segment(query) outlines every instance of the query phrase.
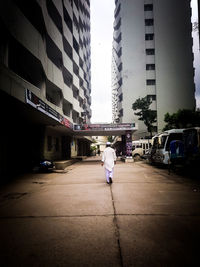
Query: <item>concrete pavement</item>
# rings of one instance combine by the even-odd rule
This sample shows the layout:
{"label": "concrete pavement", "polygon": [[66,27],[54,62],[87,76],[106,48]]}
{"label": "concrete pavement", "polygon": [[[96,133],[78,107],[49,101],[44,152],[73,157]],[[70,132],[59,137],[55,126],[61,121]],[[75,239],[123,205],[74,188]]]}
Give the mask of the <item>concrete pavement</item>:
{"label": "concrete pavement", "polygon": [[33,174],[25,175],[8,185],[3,186],[0,190],[0,266],[146,266],[200,266],[199,250],[200,244],[200,182],[178,176],[172,173],[168,174],[167,170],[161,169],[148,165],[143,162],[127,163],[117,162],[112,187],[105,183],[104,171],[97,159],[92,158],[67,167],[66,172],[42,174]]}

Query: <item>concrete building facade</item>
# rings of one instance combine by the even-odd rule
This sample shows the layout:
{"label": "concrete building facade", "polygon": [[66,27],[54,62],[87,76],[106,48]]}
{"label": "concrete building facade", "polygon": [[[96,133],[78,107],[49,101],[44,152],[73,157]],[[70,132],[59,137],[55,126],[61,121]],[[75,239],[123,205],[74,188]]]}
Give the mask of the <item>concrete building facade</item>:
{"label": "concrete building facade", "polygon": [[147,135],[146,127],[141,120],[139,122],[132,109],[132,105],[136,99],[141,98],[146,96],[152,100],[151,109],[157,113],[157,122],[155,125],[155,132],[160,132],[164,126],[164,116],[167,112],[172,113],[176,112],[180,109],[195,109],[195,95],[192,45],[191,28],[192,30],[190,0],[128,0],[124,1],[120,0],[116,0],[113,43],[112,72],[112,87],[113,97],[112,102],[113,118],[113,122],[138,122],[138,135],[141,137]]}
{"label": "concrete building facade", "polygon": [[15,158],[13,169],[20,169],[20,166],[28,164],[37,158],[46,158],[54,160],[67,159],[80,153],[87,154],[89,149],[88,138],[77,139],[73,137],[73,124],[89,123],[91,116],[91,82],[90,33],[90,0],[32,0],[28,1],[14,0],[0,2],[0,27],[1,31],[0,52],[0,91],[1,101],[0,116],[2,128],[0,142],[0,154],[1,166],[1,172],[5,173],[10,168],[9,163],[11,158]]}

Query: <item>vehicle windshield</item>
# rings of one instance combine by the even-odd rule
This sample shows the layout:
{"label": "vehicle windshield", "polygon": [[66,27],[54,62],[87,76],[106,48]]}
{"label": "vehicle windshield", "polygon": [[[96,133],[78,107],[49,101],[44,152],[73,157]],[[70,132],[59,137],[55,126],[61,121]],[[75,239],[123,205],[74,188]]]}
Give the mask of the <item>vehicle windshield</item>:
{"label": "vehicle windshield", "polygon": [[159,139],[159,144],[158,148],[163,149],[164,148],[167,137],[167,135],[162,135]]}

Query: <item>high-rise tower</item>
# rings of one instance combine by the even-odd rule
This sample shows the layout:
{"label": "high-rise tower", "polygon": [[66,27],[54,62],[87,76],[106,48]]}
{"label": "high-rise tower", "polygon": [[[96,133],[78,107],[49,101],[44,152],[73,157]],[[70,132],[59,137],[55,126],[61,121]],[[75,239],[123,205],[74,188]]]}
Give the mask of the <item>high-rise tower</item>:
{"label": "high-rise tower", "polygon": [[132,109],[132,105],[136,99],[146,96],[152,100],[151,109],[156,111],[157,115],[157,124],[155,124],[155,131],[161,131],[164,126],[164,116],[167,112],[171,113],[175,112],[179,109],[191,109],[195,108],[193,59],[192,48],[191,25],[191,9],[189,0],[128,0],[124,1],[120,0],[115,0],[115,14],[112,63],[113,117],[113,122],[138,122],[140,136],[146,135],[146,128],[143,122],[137,120]]}
{"label": "high-rise tower", "polygon": [[78,139],[73,136],[73,124],[89,123],[91,116],[91,94],[90,31],[90,0],[9,0],[0,2],[0,27],[1,31],[0,50],[0,121],[2,128],[0,134],[0,158],[5,171],[9,168],[10,157],[14,158],[15,169],[22,165],[26,166],[36,159],[45,158],[54,160],[67,159],[78,154],[86,153],[87,139]]}

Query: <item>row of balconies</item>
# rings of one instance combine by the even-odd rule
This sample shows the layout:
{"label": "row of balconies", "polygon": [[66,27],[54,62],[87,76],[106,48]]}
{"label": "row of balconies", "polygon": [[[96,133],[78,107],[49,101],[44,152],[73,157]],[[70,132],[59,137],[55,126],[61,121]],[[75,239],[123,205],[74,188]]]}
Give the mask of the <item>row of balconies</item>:
{"label": "row of balconies", "polygon": [[[47,80],[46,88],[47,92],[45,97],[44,90],[38,90],[38,88],[33,85],[6,68],[1,67],[0,75],[1,85],[2,85],[0,89],[5,91],[5,92],[23,102],[25,101],[25,90],[27,89],[34,93],[38,97],[43,101],[49,105],[52,109],[63,115],[67,116],[67,118],[75,123],[79,122],[83,119],[81,115],[83,111],[83,99],[80,105],[80,99],[74,99],[72,95],[69,100],[70,92],[69,90],[67,93],[65,91],[69,89],[65,86],[64,94],[62,98],[60,89],[55,87],[56,86]],[[89,107],[87,111],[86,109],[87,115],[91,117],[91,110]],[[67,94],[67,99],[65,99],[65,93]],[[70,100],[72,100],[73,104],[70,103]],[[54,103],[52,103],[51,99],[52,98]],[[74,112],[76,115],[78,116],[74,116]]]}
{"label": "row of balconies", "polygon": [[115,3],[116,7],[115,8],[114,14],[115,20],[117,18],[120,13],[121,8],[121,4],[118,4],[116,1]]}
{"label": "row of balconies", "polygon": [[[78,65],[80,64],[80,60],[79,56],[77,52],[79,51],[79,45],[74,36],[73,37],[73,48],[74,46],[73,55],[73,61],[75,62],[73,65],[72,61],[70,65],[70,60],[68,64],[69,69],[68,70],[72,73],[75,71],[73,70],[72,72],[72,66],[76,64]],[[76,10],[76,6],[74,4],[75,8],[75,11],[78,15],[78,10]],[[60,43],[60,47],[59,45],[61,51],[63,50],[61,45],[61,41]],[[85,59],[83,54],[82,63],[83,61],[83,57],[85,62],[87,59],[86,60],[86,56]],[[69,38],[69,42],[71,40],[72,42],[72,38]],[[86,69],[87,69],[85,65],[85,70],[84,70],[86,74]],[[50,29],[54,28],[53,27],[53,24],[52,27]],[[54,31],[55,32],[56,32],[55,28]],[[76,84],[77,86],[77,83],[75,80]],[[76,32],[75,30],[74,32]],[[81,55],[80,56],[81,58]],[[88,79],[87,80],[88,82]]]}
{"label": "row of balconies", "polygon": [[[62,64],[73,73],[75,85],[79,88],[78,76],[77,78],[75,74],[74,75],[72,67],[73,65],[70,61],[67,55],[63,52],[62,41],[62,36],[60,32],[48,16],[46,9],[44,12],[46,15],[45,20],[47,20],[46,25],[48,25],[47,29],[49,36],[48,40],[46,44],[47,48],[48,56],[50,56],[51,60],[47,57],[44,45],[44,43],[40,34],[31,24],[27,24],[27,22],[24,18],[19,11],[14,12],[13,15],[12,20],[17,21],[20,25],[20,33],[16,31],[15,35],[15,30],[17,30],[17,24],[14,28],[14,26],[10,24],[9,30],[16,38],[19,42],[23,46],[30,51],[30,55],[36,56],[40,61],[43,67],[44,72],[47,76],[47,82],[48,80],[55,85],[53,90],[52,87],[46,86],[46,96],[50,101],[56,105],[60,106],[59,94],[64,90],[64,84],[63,75],[61,70]],[[64,95],[66,99],[70,100],[71,104],[74,105],[73,99],[70,93]],[[39,46],[35,46],[36,39],[38,39]],[[57,59],[51,57],[52,54],[56,55],[57,52]],[[28,32],[32,34],[26,35],[27,27],[29,27]],[[4,9],[5,16],[7,10],[9,13],[9,4],[8,6],[8,10]],[[78,64],[79,64],[78,56],[75,59]],[[50,42],[55,45],[50,44],[48,49],[48,42]],[[9,21],[5,19],[5,25]],[[85,82],[85,86],[87,89],[87,82]],[[33,41],[29,40],[32,36]],[[53,43],[52,38],[56,41]],[[57,51],[56,53],[50,53]],[[59,93],[56,95],[56,91]],[[63,53],[64,57],[61,56]],[[22,29],[24,25],[24,30]],[[67,66],[65,65],[67,61]],[[54,51],[50,50],[54,49]],[[32,75],[33,77],[36,75]]]}
{"label": "row of balconies", "polygon": [[112,95],[112,112],[113,122],[117,123],[120,122],[120,116],[121,118],[123,114],[122,103],[122,94],[121,90],[122,80],[121,75],[122,67],[121,54],[122,56],[121,37],[122,33],[121,32],[121,19],[120,15],[121,3],[120,5],[118,1],[115,1],[116,8],[115,9],[115,20],[114,24],[113,45],[113,56],[112,60],[113,60],[112,64],[113,68],[112,79],[112,86],[113,90]]}
{"label": "row of balconies", "polygon": [[[74,64],[73,62],[69,63],[68,64],[69,69],[73,75],[73,84],[75,88],[79,88],[80,84],[80,82],[79,78],[84,81],[83,82],[83,87],[87,88],[89,83],[90,78],[91,77],[87,75],[86,69],[88,70],[89,67],[84,67],[87,65],[90,66],[90,64],[87,64],[87,60],[90,56],[90,52],[88,53],[86,49],[86,51],[87,57],[82,51],[89,45],[90,41],[90,37],[85,38],[84,36],[79,29],[80,24],[84,27],[80,28],[87,31],[89,29],[85,26],[87,25],[84,21],[84,19],[79,12],[76,4],[74,5],[73,6],[73,11],[71,15],[71,18],[73,13],[73,28],[68,30],[70,30],[71,30],[71,36],[70,40],[72,41],[72,33],[73,31],[73,46],[75,50],[73,50],[73,58]],[[88,92],[88,90],[84,89],[84,91],[80,88],[79,92],[83,92],[85,93],[80,94],[83,98],[85,96],[89,104],[91,104],[91,98]],[[82,98],[77,94],[79,93],[74,93],[74,97],[79,99],[79,106],[82,107],[82,102],[83,102]],[[78,104],[75,100],[75,107],[77,111]],[[87,112],[90,116],[91,118],[91,112]],[[82,49],[81,51],[79,45],[79,44],[79,42]],[[76,19],[80,17],[79,21]],[[77,66],[81,64],[80,68]],[[69,22],[67,25],[69,26]],[[68,35],[69,35],[69,31],[68,31]],[[82,39],[81,41],[81,37],[82,35]],[[81,60],[81,56],[82,54],[82,58]],[[89,36],[91,35],[86,35]],[[79,53],[80,50],[80,54]],[[86,65],[85,64],[86,61]]]}
{"label": "row of balconies", "polygon": [[[155,62],[155,50],[154,31],[154,21],[153,6],[153,2],[149,0],[148,1],[146,0],[144,7],[145,12],[144,13],[146,27],[145,25],[145,43],[146,51],[148,52],[152,51],[152,55],[149,54],[151,53],[146,53],[146,83],[148,95],[149,95],[153,96],[152,100],[157,100],[155,99],[154,99],[156,95],[156,87],[155,83],[156,81]],[[151,108],[155,109],[155,103],[156,102],[152,103]],[[152,81],[153,83],[150,82]]]}

